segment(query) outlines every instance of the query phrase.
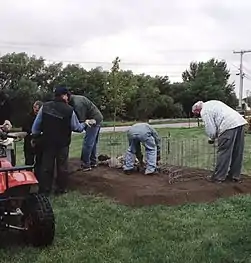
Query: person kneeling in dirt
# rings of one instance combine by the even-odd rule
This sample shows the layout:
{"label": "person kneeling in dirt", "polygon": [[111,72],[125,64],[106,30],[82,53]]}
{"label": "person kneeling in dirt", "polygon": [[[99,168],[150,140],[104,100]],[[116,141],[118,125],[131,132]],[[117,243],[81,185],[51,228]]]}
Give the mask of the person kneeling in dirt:
{"label": "person kneeling in dirt", "polygon": [[143,165],[143,156],[141,150],[141,142],[144,146],[146,151],[146,164],[145,175],[151,175],[157,172],[157,163],[160,159],[160,139],[156,130],[147,123],[139,123],[132,125],[129,129],[127,133],[129,145],[128,149],[125,156],[125,164],[123,168],[124,172],[128,174],[134,171],[135,157],[139,160],[140,164]]}
{"label": "person kneeling in dirt", "polygon": [[214,144],[215,139],[218,138],[218,145],[217,160],[215,170],[213,175],[208,179],[213,182],[222,182],[228,179],[231,181],[237,182],[240,180],[243,157],[244,147],[244,126],[248,123],[239,113],[222,102],[217,100],[211,100],[204,103],[201,101],[199,101],[193,105],[192,112],[196,115],[200,114],[205,126],[205,130],[209,138],[209,143]]}
{"label": "person kneeling in dirt", "polygon": [[32,135],[39,135],[42,131],[43,149],[41,171],[41,175],[39,183],[40,191],[43,193],[47,194],[51,193],[53,181],[55,160],[57,165],[56,190],[56,194],[66,193],[68,181],[68,161],[69,147],[71,140],[71,131],[79,132],[83,132],[87,124],[79,122],[77,117],[72,107],[68,103],[68,92],[67,88],[61,86],[56,88],[55,93],[55,100],[44,103],[44,104],[39,111],[32,127]]}

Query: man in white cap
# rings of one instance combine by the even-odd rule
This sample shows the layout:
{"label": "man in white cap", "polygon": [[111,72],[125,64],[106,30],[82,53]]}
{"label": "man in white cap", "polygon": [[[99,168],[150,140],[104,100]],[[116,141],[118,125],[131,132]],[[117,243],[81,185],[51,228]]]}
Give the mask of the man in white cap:
{"label": "man in white cap", "polygon": [[209,179],[214,182],[222,182],[228,179],[231,181],[238,182],[240,179],[242,164],[243,160],[244,144],[244,126],[248,123],[238,112],[222,102],[217,100],[211,100],[206,102],[199,101],[193,105],[192,112],[196,115],[200,115],[204,123],[205,127],[205,131],[209,138],[209,143],[214,143],[215,139],[218,139],[218,143],[217,160],[215,170],[213,176]]}

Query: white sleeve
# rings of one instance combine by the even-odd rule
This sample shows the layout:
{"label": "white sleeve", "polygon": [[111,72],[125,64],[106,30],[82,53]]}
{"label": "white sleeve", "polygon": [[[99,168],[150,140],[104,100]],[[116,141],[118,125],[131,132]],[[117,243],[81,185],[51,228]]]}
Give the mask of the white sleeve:
{"label": "white sleeve", "polygon": [[214,121],[212,114],[204,113],[200,115],[202,116],[201,117],[204,123],[205,127],[205,131],[209,138],[214,139],[217,137],[217,128]]}

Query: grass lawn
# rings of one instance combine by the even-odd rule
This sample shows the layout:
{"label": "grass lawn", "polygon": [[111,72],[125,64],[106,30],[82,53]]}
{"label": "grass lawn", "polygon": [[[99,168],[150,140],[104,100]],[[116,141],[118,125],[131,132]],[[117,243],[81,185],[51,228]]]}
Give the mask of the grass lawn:
{"label": "grass lawn", "polygon": [[251,198],[247,196],[219,201],[211,205],[189,205],[172,208],[161,206],[137,209],[133,209],[114,204],[107,200],[95,197],[84,197],[77,193],[72,193],[52,201],[57,220],[55,244],[51,247],[43,250],[28,248],[15,247],[0,251],[0,262],[7,262],[26,263],[30,262],[43,263],[55,262],[94,263],[115,263],[119,262],[130,263],[160,263],[164,262],[177,263],[197,263],[247,262],[251,262],[250,252],[251,248],[251,209]]}
{"label": "grass lawn", "polygon": [[[6,262],[27,263],[31,262],[42,263],[57,262],[92,263],[117,263],[121,262],[130,263],[160,263],[165,262],[176,263],[197,263],[251,262],[251,208],[251,196],[243,196],[221,200],[211,205],[187,205],[175,207],[159,206],[134,209],[113,203],[105,198],[81,196],[77,191],[58,198],[51,198],[56,217],[56,236],[54,246],[43,250],[31,248],[12,247],[8,249],[0,250],[0,262]],[[202,129],[196,128],[189,129],[159,129],[161,136],[167,136],[170,130],[173,140],[181,141],[206,139]],[[78,157],[81,149],[82,136],[76,135],[73,139],[71,149],[71,156]],[[106,152],[111,148],[109,144],[115,140],[108,134],[101,134],[100,151]],[[249,146],[251,141],[251,135],[246,135],[245,169],[250,170]],[[117,133],[115,141],[124,142],[116,146],[120,152],[126,147],[125,134]],[[19,162],[22,162],[21,153],[21,144],[18,148]]]}

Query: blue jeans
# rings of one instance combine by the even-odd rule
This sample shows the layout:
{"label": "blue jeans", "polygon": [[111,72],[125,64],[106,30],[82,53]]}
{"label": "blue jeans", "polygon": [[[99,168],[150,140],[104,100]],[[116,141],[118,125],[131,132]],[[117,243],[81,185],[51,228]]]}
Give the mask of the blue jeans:
{"label": "blue jeans", "polygon": [[129,147],[126,153],[124,170],[130,170],[134,168],[135,158],[135,156],[136,152],[140,150],[140,144],[141,142],[144,146],[146,151],[146,169],[145,174],[152,173],[156,170],[157,166],[157,147],[154,138],[151,136],[146,136],[143,138],[139,136],[132,136],[134,137],[129,138]]}
{"label": "blue jeans", "polygon": [[85,135],[83,142],[82,152],[81,155],[81,159],[84,165],[89,167],[89,166],[97,164],[97,155],[96,157],[97,151],[97,146],[99,135],[100,130],[101,126],[99,125],[93,125],[95,126],[87,127]]}

